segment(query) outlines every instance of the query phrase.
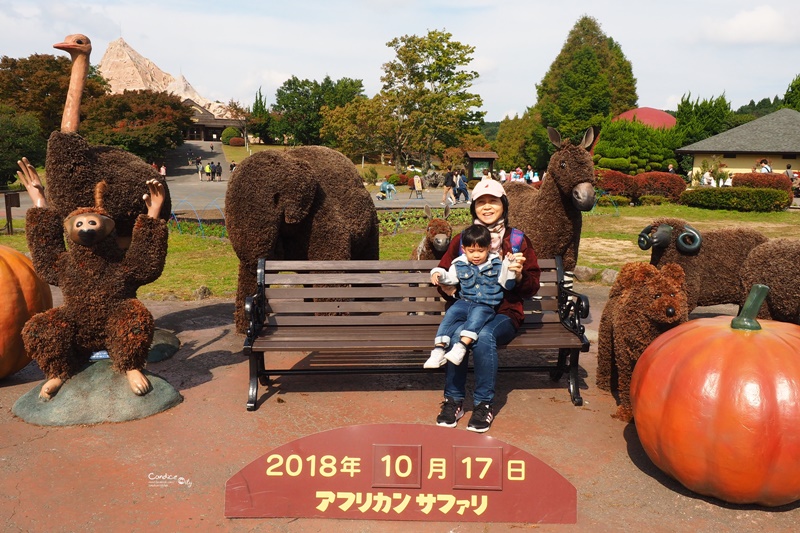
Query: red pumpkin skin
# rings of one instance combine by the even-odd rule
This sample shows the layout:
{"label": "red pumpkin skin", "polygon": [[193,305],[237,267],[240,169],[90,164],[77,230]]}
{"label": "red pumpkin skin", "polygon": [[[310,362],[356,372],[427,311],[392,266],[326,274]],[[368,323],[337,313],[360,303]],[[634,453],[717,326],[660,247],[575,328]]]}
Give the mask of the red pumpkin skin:
{"label": "red pumpkin skin", "polygon": [[647,455],[662,470],[693,491],[736,504],[754,503],[766,506],[784,505],[800,499],[800,325],[763,320],[760,331],[732,330],[730,316],[688,321],[658,337],[644,352],[635,367],[631,385],[631,399],[637,432]]}
{"label": "red pumpkin skin", "polygon": [[32,360],[25,352],[21,334],[21,330],[29,318],[35,314],[52,308],[52,296],[49,286],[36,275],[31,261],[23,254],[9,247],[0,245],[0,380],[24,368]]}

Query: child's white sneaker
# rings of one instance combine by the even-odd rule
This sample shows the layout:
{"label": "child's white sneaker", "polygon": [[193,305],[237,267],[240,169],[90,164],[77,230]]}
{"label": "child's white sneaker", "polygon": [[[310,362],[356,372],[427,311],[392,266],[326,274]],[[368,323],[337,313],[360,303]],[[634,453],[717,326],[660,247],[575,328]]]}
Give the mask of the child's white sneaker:
{"label": "child's white sneaker", "polygon": [[431,351],[430,357],[426,361],[423,366],[425,368],[438,368],[442,366],[446,363],[447,359],[445,359],[445,351],[444,347],[438,346]]}
{"label": "child's white sneaker", "polygon": [[455,343],[452,347],[448,352],[444,354],[444,358],[449,361],[458,366],[462,362],[467,351],[467,347],[464,343],[460,342]]}

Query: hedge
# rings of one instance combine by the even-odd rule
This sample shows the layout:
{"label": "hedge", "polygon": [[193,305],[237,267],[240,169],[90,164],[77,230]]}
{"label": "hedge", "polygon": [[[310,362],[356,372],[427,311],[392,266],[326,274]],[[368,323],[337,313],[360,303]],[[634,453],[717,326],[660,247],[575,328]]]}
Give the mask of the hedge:
{"label": "hedge", "polygon": [[684,180],[676,174],[665,172],[647,172],[636,176],[637,188],[636,186],[637,198],[644,195],[657,196],[662,196],[674,201],[678,201],[682,193],[686,188],[686,184]]}
{"label": "hedge", "polygon": [[612,195],[623,195],[638,203],[641,196],[662,196],[674,201],[678,201],[682,192],[687,188],[684,180],[676,174],[665,172],[644,172],[635,176],[612,170],[598,170],[598,186]]}
{"label": "hedge", "polygon": [[597,198],[596,205],[602,207],[608,207],[613,205],[618,206],[628,206],[631,200],[627,197],[618,195],[603,195],[598,197]]}
{"label": "hedge", "polygon": [[229,141],[229,145],[232,146],[245,146],[245,142],[244,138],[240,137],[231,137]]}
{"label": "hedge", "polygon": [[783,207],[787,208],[791,205],[793,196],[792,183],[790,179],[783,174],[767,173],[741,173],[732,175],[732,186],[736,187],[765,188],[781,190],[787,192],[788,196],[788,203]]}
{"label": "hedge", "polygon": [[786,208],[787,202],[791,202],[791,196],[786,192],[782,190],[763,188],[737,187],[724,187],[720,188],[701,188],[684,191],[680,197],[680,203],[692,207],[711,209],[724,209],[740,211],[753,211],[760,212],[781,211]]}
{"label": "hedge", "polygon": [[614,170],[596,170],[598,186],[610,195],[621,195],[630,198],[634,198],[638,196],[636,192],[636,183],[634,177],[628,174]]}

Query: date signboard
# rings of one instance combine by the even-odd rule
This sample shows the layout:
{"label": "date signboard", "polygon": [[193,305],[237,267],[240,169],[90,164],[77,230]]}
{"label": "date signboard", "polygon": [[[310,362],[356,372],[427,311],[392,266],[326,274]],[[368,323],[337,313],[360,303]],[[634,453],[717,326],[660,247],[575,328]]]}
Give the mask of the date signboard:
{"label": "date signboard", "polygon": [[577,496],[575,487],[554,470],[529,453],[489,436],[431,425],[383,424],[344,427],[304,437],[270,451],[248,465],[228,480],[225,493],[225,516],[229,518],[280,517],[304,517],[348,519],[549,523],[576,523]]}

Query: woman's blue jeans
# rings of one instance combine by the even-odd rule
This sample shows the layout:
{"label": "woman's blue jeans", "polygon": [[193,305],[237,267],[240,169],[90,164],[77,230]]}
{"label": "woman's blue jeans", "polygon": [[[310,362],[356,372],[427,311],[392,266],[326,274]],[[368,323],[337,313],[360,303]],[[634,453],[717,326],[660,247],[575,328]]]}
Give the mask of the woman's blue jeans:
{"label": "woman's blue jeans", "polygon": [[[505,344],[513,338],[516,332],[513,322],[507,315],[498,314],[478,332],[478,339],[472,345],[472,355],[475,379],[473,398],[474,404],[483,403],[492,403],[494,399],[498,365],[497,344]],[[448,361],[445,368],[446,380],[444,395],[459,401],[463,400],[466,396],[466,379],[468,371],[468,356],[460,364],[455,365]],[[452,336],[454,340],[460,339],[461,325]]]}

